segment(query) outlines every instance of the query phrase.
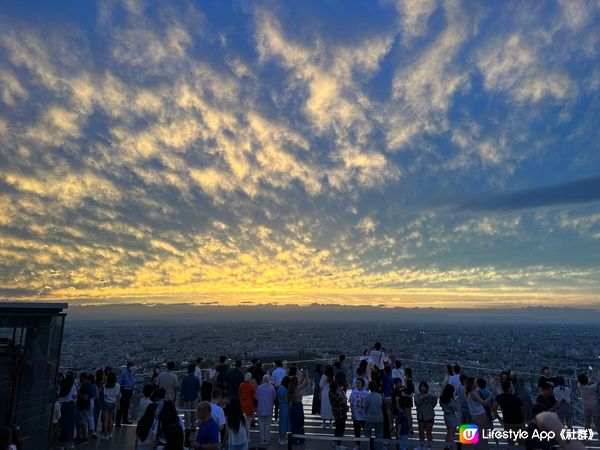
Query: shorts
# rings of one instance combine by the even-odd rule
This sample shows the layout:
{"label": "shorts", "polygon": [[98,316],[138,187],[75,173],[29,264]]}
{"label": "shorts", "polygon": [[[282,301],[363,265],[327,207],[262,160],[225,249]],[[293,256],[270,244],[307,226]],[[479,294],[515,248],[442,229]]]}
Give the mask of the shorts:
{"label": "shorts", "polygon": [[116,407],[116,403],[114,402],[109,402],[103,401],[102,404],[102,411],[113,412],[115,411]]}
{"label": "shorts", "polygon": [[565,404],[561,404],[556,411],[558,415],[561,420],[570,419],[574,418],[572,414],[571,405],[567,403]]}
{"label": "shorts", "polygon": [[78,410],[77,413],[77,424],[84,425],[84,424],[87,425],[88,423],[88,411],[86,410]]}
{"label": "shorts", "polygon": [[418,418],[418,422],[420,422],[434,424],[434,418],[430,419],[424,420],[420,418]]}

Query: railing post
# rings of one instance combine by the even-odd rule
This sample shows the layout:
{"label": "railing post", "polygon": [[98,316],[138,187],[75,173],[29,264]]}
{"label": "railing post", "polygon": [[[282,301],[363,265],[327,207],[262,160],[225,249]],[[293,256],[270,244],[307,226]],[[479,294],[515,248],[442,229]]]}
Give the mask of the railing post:
{"label": "railing post", "polygon": [[288,450],[292,450],[293,447],[292,442],[292,432],[287,432],[287,448]]}
{"label": "railing post", "polygon": [[371,450],[375,450],[375,438],[374,436],[370,436],[369,441],[369,449]]}

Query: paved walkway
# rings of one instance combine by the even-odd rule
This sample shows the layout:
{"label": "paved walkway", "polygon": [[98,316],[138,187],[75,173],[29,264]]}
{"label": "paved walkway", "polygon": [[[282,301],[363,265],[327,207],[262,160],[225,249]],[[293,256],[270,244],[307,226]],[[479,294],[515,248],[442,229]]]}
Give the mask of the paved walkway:
{"label": "paved walkway", "polygon": [[[306,413],[311,411],[312,401],[312,396],[308,396],[303,399],[305,414],[305,434],[307,438],[304,449],[325,450],[330,450],[334,448],[333,439],[333,429],[322,429],[320,417]],[[133,450],[135,443],[135,424],[115,429],[112,440],[104,441],[97,439],[92,440],[87,444],[81,446],[82,449]],[[438,405],[436,409],[436,414],[433,432],[434,442],[433,449],[443,450],[445,434],[445,429],[442,412]],[[284,445],[277,444],[277,425],[275,422],[271,428],[271,441],[268,450],[286,449]],[[411,450],[419,447],[418,436],[416,432],[409,439],[408,449]],[[352,421],[348,420],[346,426],[345,436],[349,438],[353,436]],[[257,447],[258,433],[255,429],[250,433],[253,441],[249,448]],[[487,448],[494,449],[506,449],[505,443],[501,442],[499,446],[493,443]],[[596,439],[587,449],[600,450],[596,434]],[[352,441],[343,443],[350,449],[354,446]],[[368,443],[364,442],[360,447],[364,450],[368,449]],[[417,431],[416,419],[413,425]],[[478,445],[477,450],[481,450],[484,448]],[[413,419],[417,414],[413,409]],[[321,440],[326,437],[332,440]],[[391,446],[387,448],[392,450]]]}

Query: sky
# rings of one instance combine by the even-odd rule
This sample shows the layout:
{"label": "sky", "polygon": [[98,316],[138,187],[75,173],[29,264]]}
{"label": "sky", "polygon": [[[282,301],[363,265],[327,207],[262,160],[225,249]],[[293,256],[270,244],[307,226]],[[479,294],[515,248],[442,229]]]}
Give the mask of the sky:
{"label": "sky", "polygon": [[265,2],[108,0],[99,2],[6,1],[0,9],[0,248],[0,300],[66,300],[75,304],[190,303],[202,305],[309,304],[483,308],[543,306],[600,308],[600,2],[594,1],[487,2],[418,0]]}

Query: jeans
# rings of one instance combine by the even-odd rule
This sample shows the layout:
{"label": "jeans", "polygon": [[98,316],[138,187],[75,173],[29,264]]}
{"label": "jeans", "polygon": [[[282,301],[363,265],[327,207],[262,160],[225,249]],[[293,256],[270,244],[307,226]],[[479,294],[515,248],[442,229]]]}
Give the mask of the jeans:
{"label": "jeans", "polygon": [[270,438],[270,429],[272,421],[272,414],[267,416],[258,416],[260,442],[262,443],[269,442]]}
{"label": "jeans", "polygon": [[383,422],[375,423],[370,422],[366,421],[365,424],[365,437],[370,438],[371,436],[371,430],[375,430],[375,450],[382,450],[383,426]]}
{"label": "jeans", "polygon": [[401,435],[397,437],[398,444],[397,445],[398,450],[406,450],[407,448],[408,441],[409,435],[407,434],[403,435]]}

